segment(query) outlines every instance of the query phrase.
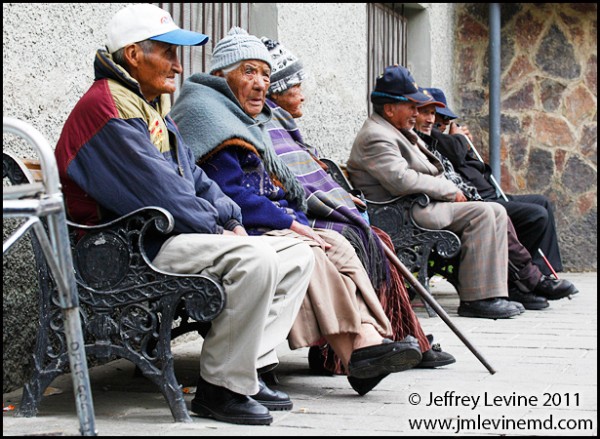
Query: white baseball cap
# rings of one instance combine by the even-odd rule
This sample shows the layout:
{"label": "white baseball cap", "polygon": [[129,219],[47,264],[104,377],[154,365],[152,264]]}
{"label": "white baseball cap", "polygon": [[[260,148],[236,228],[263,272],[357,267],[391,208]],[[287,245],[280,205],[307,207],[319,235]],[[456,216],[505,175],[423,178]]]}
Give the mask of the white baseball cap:
{"label": "white baseball cap", "polygon": [[149,39],[176,45],[187,46],[203,45],[208,42],[208,36],[197,32],[183,30],[176,25],[168,12],[152,4],[136,4],[122,9],[115,14],[108,24],[107,33],[107,49],[111,54],[128,45]]}

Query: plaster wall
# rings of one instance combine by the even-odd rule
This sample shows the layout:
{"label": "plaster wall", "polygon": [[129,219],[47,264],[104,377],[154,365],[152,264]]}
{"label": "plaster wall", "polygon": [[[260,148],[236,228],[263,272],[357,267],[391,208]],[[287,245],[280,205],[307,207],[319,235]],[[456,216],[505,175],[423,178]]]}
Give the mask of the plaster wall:
{"label": "plaster wall", "polygon": [[302,60],[309,75],[302,87],[305,95],[304,116],[298,121],[306,142],[318,148],[321,154],[343,162],[347,159],[354,137],[367,116],[366,95],[367,54],[366,25],[366,4],[339,4],[317,3],[301,4],[279,3],[278,8],[278,24],[279,40],[291,51]]}
{"label": "plaster wall", "polygon": [[451,3],[419,3],[406,8],[405,13],[408,20],[408,41],[407,54],[408,58],[407,67],[413,75],[419,86],[424,87],[435,87],[443,89],[451,107],[454,100],[454,86],[453,65],[455,61],[454,50],[455,39],[454,32],[454,20],[456,5]]}

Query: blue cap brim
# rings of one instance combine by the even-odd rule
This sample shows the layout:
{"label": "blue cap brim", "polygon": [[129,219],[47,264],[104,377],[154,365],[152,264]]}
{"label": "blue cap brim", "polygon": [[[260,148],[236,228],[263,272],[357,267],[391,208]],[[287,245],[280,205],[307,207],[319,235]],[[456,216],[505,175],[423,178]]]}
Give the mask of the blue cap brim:
{"label": "blue cap brim", "polygon": [[425,93],[417,92],[416,93],[408,94],[404,94],[403,96],[408,99],[414,102],[421,104],[423,104],[433,100],[433,98],[424,94]]}
{"label": "blue cap brim", "polygon": [[177,29],[166,33],[156,36],[149,38],[151,40],[158,41],[170,44],[184,46],[192,46],[203,45],[207,43],[210,38],[206,35],[196,32],[189,31],[181,29]]}
{"label": "blue cap brim", "polygon": [[433,100],[432,101],[428,101],[424,103],[419,104],[418,107],[422,107],[430,105],[434,105],[438,108],[436,108],[436,112],[439,112],[438,109],[445,108],[445,104],[441,102]]}
{"label": "blue cap brim", "polygon": [[438,108],[436,109],[436,113],[451,119],[455,119],[459,117],[451,111],[448,107],[444,108]]}

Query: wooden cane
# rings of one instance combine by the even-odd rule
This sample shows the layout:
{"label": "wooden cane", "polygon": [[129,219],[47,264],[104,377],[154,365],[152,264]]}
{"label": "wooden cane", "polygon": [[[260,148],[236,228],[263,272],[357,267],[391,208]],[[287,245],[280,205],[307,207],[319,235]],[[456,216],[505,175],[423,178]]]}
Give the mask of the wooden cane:
{"label": "wooden cane", "polygon": [[406,280],[415,288],[417,292],[436,312],[447,325],[487,369],[492,375],[496,372],[483,356],[476,348],[450,319],[448,315],[445,311],[422,285],[418,281],[390,248],[384,244],[384,250],[388,258],[400,271]]}

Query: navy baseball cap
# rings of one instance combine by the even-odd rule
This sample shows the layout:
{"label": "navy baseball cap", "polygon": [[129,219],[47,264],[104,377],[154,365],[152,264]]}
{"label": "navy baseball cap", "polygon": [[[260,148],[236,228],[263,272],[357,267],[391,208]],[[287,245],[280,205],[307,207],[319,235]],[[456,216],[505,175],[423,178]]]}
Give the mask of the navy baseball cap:
{"label": "navy baseball cap", "polygon": [[455,119],[459,117],[453,112],[449,109],[445,95],[441,89],[437,88],[428,88],[424,90],[426,90],[433,98],[435,100],[444,104],[445,106],[444,108],[440,108],[436,109],[436,113],[437,113],[449,119]]}
{"label": "navy baseball cap", "polygon": [[419,91],[425,95],[431,98],[431,101],[426,102],[418,105],[418,107],[421,107],[429,105],[433,105],[437,106],[436,113],[440,111],[437,109],[441,109],[446,107],[446,103],[437,100],[433,97],[428,88],[423,88],[419,87]]}
{"label": "navy baseball cap", "polygon": [[405,101],[410,101],[418,103],[424,103],[432,100],[431,96],[427,96],[419,91],[418,85],[408,70],[404,66],[395,65],[386,67],[384,73],[377,78],[375,88],[370,97],[372,102],[376,104],[380,104]]}

